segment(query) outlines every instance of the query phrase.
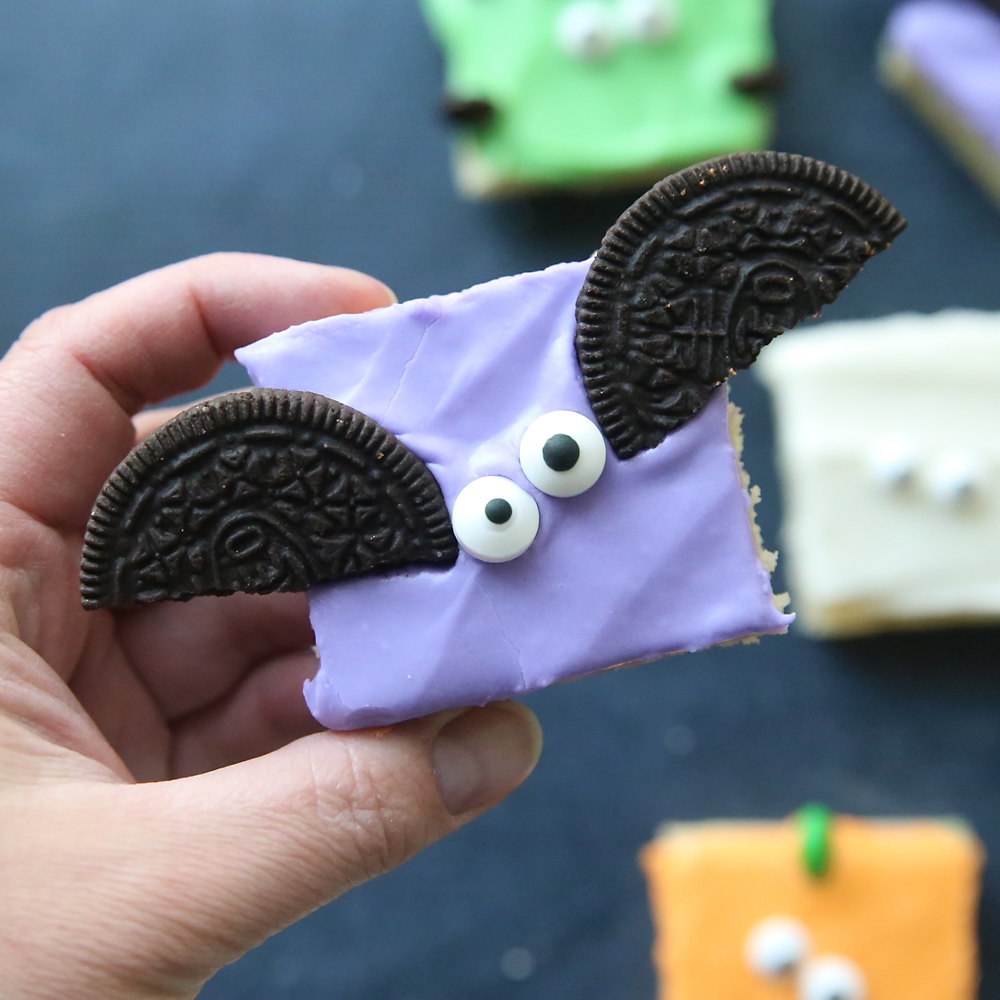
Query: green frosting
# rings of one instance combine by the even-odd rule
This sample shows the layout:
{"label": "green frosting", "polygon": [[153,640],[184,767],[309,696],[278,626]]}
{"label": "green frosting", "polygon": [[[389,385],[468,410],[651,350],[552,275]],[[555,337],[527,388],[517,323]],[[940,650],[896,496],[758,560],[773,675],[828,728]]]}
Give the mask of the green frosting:
{"label": "green frosting", "polygon": [[[591,58],[570,54],[557,38],[571,0],[422,0],[427,19],[446,56],[446,93],[450,100],[488,100],[496,112],[485,124],[457,126],[456,173],[459,186],[466,194],[482,195],[535,187],[582,185],[604,186],[621,181],[647,180],[720,153],[767,147],[772,115],[767,100],[736,91],[734,77],[766,70],[774,60],[769,24],[771,0],[655,0],[675,24],[661,40],[638,40],[621,30],[607,53]],[[620,24],[628,0],[590,0],[591,11],[603,9],[611,23]]]}
{"label": "green frosting", "polygon": [[808,874],[814,878],[821,878],[827,873],[831,861],[832,847],[831,843],[833,816],[826,806],[814,803],[805,805],[796,815],[801,837],[801,854],[802,862]]}

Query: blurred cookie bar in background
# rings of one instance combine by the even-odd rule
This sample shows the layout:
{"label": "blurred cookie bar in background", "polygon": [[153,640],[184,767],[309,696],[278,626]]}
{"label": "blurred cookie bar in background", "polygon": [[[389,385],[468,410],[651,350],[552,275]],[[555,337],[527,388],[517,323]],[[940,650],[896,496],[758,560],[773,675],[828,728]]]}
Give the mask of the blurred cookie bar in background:
{"label": "blurred cookie bar in background", "polygon": [[831,814],[821,806],[809,806],[786,821],[719,821],[668,825],[642,853],[656,932],[654,951],[661,1000],[780,1000],[973,1000],[978,983],[976,917],[983,852],[975,834],[960,821],[927,819],[869,820]]}
{"label": "blurred cookie bar in background", "polygon": [[463,195],[475,198],[507,195],[549,188],[644,187],[674,170],[720,154],[769,146],[772,116],[768,94],[780,85],[770,27],[770,0],[520,0],[423,0],[425,15],[445,54],[445,94],[443,110],[455,127],[453,158],[456,185]]}
{"label": "blurred cookie bar in background", "polygon": [[876,320],[825,324],[784,337],[765,353],[755,369],[772,392],[777,421],[778,457],[784,483],[783,545],[787,554],[790,591],[800,627],[816,636],[841,637],[897,629],[981,623],[1000,619],[1000,376],[992,360],[1000,339],[1000,313],[952,310],[932,315],[903,314]]}
{"label": "blurred cookie bar in background", "polygon": [[888,20],[879,54],[879,72],[886,85],[902,94],[937,133],[994,202],[1000,207],[1000,8],[1000,2],[988,5],[970,0],[910,0],[897,7]]}

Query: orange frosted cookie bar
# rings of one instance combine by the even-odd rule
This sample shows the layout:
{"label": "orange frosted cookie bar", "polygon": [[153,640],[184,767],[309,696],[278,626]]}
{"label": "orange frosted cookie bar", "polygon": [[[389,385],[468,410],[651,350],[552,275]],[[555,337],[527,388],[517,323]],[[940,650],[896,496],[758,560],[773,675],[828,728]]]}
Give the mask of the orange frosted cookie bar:
{"label": "orange frosted cookie bar", "polygon": [[824,823],[822,811],[805,823],[799,818],[780,822],[712,822],[670,825],[642,852],[656,931],[654,954],[662,1000],[769,1000],[794,997],[815,1000],[973,1000],[978,983],[975,920],[983,852],[973,833],[961,822],[934,820],[867,820],[837,816]]}

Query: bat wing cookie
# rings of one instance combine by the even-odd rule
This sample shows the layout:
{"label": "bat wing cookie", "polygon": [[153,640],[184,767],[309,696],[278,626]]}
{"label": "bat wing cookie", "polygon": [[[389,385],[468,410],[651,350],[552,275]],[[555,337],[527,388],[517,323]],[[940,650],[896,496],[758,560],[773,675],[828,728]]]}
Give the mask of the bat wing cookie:
{"label": "bat wing cookie", "polygon": [[241,349],[236,355],[259,387],[186,410],[133,451],[110,478],[95,506],[84,549],[81,578],[85,605],[94,609],[209,594],[307,589],[321,664],[305,695],[317,720],[338,730],[389,724],[447,707],[485,703],[602,669],[786,629],[791,619],[770,587],[774,556],[761,550],[739,455],[739,419],[723,383],[775,336],[832,301],[871,256],[886,248],[906,223],[877,192],[843,171],[804,157],[765,152],[720,158],[670,176],[641,198],[611,229],[593,259],[492,281],[461,292],[303,324]]}

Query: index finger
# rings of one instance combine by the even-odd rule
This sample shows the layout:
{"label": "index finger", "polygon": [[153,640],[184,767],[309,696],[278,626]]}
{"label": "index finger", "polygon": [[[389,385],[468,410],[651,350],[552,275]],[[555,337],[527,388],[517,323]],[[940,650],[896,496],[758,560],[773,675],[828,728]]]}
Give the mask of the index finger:
{"label": "index finger", "polygon": [[144,406],[205,385],[235,349],[292,325],[337,313],[366,311],[393,303],[393,293],[373,278],[345,269],[250,254],[219,254],[197,258],[137,277],[73,305],[53,309],[27,328],[0,364],[0,407],[6,428],[0,438],[0,498],[50,526],[81,531],[104,480],[133,445],[135,434],[130,417]]}

